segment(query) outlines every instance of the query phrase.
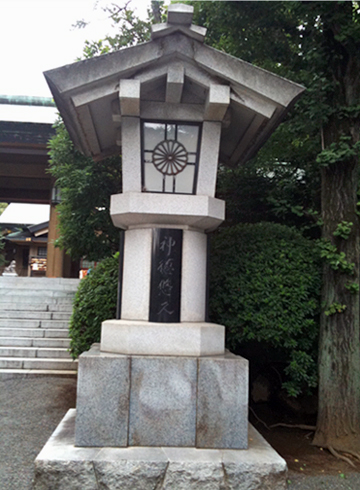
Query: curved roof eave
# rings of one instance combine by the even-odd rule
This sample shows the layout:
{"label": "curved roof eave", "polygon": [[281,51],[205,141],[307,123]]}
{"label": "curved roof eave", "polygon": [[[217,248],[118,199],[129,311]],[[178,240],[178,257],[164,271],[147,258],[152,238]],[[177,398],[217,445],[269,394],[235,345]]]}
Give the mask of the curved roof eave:
{"label": "curved roof eave", "polygon": [[[113,127],[113,123],[109,118],[109,104],[118,100],[118,88],[120,79],[133,78],[141,71],[178,60],[190,64],[196,69],[207,72],[211,76],[251,97],[255,97],[259,104],[272,104],[274,108],[269,118],[254,112],[252,124],[243,135],[232,134],[228,137],[223,133],[220,154],[224,164],[233,165],[244,162],[253,156],[269,137],[305,89],[300,85],[232,56],[210,47],[180,31],[176,31],[163,37],[115,52],[61,67],[44,73],[64,122],[76,147],[86,155],[99,159],[121,150],[116,145],[116,132]],[[112,130],[112,143],[103,143],[96,129],[104,119]],[[241,103],[237,108],[232,124],[236,127],[241,117]],[[90,106],[104,100],[104,113],[99,105]],[[232,98],[231,103],[235,108],[236,103]],[[75,108],[74,100],[79,102]],[[85,118],[88,123],[84,124]]]}

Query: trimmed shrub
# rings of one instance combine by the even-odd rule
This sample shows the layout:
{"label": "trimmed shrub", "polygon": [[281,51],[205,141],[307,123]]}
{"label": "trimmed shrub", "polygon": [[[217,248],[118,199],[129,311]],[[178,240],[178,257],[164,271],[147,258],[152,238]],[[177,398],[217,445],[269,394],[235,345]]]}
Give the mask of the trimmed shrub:
{"label": "trimmed shrub", "polygon": [[317,345],[319,322],[321,278],[321,269],[319,253],[313,242],[303,237],[297,230],[282,225],[266,222],[254,224],[243,224],[219,230],[213,237],[212,242],[210,282],[210,312],[211,320],[226,326],[227,336],[227,347],[238,354],[247,345],[251,344],[253,353],[250,359],[255,365],[261,364],[260,354],[267,356],[267,361],[283,367],[280,374],[283,378],[282,386],[287,389],[289,395],[296,396],[303,390],[317,386]]}
{"label": "trimmed shrub", "polygon": [[105,259],[81,281],[75,296],[73,312],[71,317],[69,331],[71,339],[70,347],[70,351],[73,358],[77,358],[81,353],[89,349],[92,344],[100,341],[101,327],[101,323],[106,320],[115,318],[118,282],[119,255],[118,253],[111,257]]}

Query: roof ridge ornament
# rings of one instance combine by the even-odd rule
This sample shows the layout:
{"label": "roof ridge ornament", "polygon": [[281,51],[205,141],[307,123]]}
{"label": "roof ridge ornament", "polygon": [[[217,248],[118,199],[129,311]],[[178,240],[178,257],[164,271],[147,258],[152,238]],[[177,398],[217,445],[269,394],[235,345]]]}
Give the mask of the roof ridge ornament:
{"label": "roof ridge ornament", "polygon": [[192,23],[194,9],[193,6],[179,3],[175,4],[168,5],[168,14],[167,23],[172,24],[188,26],[189,27]]}
{"label": "roof ridge ornament", "polygon": [[178,3],[169,5],[167,23],[155,24],[150,27],[152,31],[151,36],[152,40],[172,34],[179,31],[188,36],[197,40],[197,41],[204,42],[207,29],[193,24],[192,23],[194,9],[193,6]]}

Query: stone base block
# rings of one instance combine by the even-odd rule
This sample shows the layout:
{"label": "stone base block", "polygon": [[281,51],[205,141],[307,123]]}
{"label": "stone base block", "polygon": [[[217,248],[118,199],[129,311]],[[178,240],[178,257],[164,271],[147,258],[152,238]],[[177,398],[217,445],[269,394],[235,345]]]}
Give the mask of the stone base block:
{"label": "stone base block", "polygon": [[242,358],[229,353],[219,356],[203,357],[167,356],[132,356],[104,353],[100,351],[99,344],[94,344],[91,350],[81,355],[79,361],[77,401],[76,446],[118,447],[135,446],[169,446],[209,448],[243,449],[247,447],[248,389],[248,362]]}
{"label": "stone base block", "polygon": [[102,323],[101,342],[101,351],[122,354],[160,356],[207,356],[224,354],[225,330],[223,326],[215,324],[202,322],[186,323],[153,323],[142,321],[114,320],[108,320]]}
{"label": "stone base block", "polygon": [[249,446],[247,450],[222,450],[166,447],[98,448],[78,448],[74,446],[75,409],[71,409],[66,415],[35,460],[35,471],[33,490],[132,490],[136,489],[149,490],[221,490],[286,490],[287,464],[269,445],[251,425],[249,425]]}

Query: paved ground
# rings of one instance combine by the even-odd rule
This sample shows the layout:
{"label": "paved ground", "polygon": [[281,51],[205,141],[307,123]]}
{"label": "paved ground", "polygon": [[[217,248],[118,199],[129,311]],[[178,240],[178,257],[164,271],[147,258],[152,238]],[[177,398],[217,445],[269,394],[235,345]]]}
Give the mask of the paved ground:
{"label": "paved ground", "polygon": [[[68,409],[75,407],[76,389],[76,380],[72,378],[48,377],[25,377],[17,376],[8,379],[0,378],[0,490],[29,490],[31,486],[34,460]],[[332,476],[323,475],[319,476],[306,476],[293,472],[289,472],[289,490],[360,490],[360,473],[349,473]]]}
{"label": "paved ground", "polygon": [[17,375],[11,379],[0,378],[0,490],[30,490],[33,474],[33,462],[38,454],[69,408],[75,408],[76,390],[76,377],[71,378],[49,377],[24,377]]}
{"label": "paved ground", "polygon": [[289,473],[289,484],[288,486],[289,490],[360,490],[360,473],[352,473],[334,476],[301,476]]}

